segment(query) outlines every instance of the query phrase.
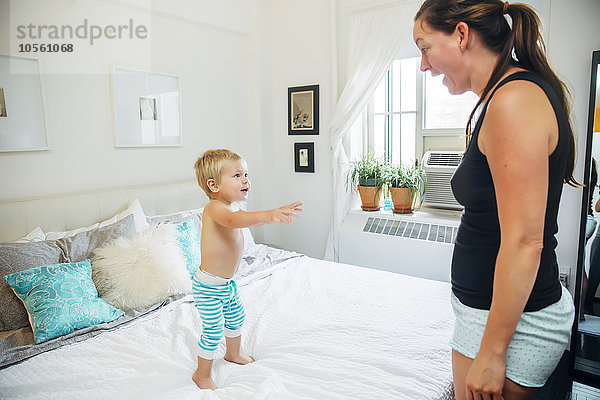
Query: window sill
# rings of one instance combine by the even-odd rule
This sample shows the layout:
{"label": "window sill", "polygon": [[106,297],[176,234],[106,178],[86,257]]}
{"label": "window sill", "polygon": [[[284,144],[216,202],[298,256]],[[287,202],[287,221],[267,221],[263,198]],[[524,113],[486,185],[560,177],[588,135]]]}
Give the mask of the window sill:
{"label": "window sill", "polygon": [[418,220],[419,222],[428,221],[439,223],[442,221],[447,221],[452,223],[456,223],[460,221],[461,211],[457,210],[449,210],[425,207],[421,207],[420,209],[408,214],[398,214],[394,213],[390,210],[384,212],[383,207],[378,211],[364,211],[359,208],[350,210],[349,213],[354,214],[379,218],[385,218],[411,221],[412,220]]}

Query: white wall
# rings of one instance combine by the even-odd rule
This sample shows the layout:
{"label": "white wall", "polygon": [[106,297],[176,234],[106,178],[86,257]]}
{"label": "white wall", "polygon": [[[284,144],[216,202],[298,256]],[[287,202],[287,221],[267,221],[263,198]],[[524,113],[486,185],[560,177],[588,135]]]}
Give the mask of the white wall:
{"label": "white wall", "polygon": [[[245,0],[232,0],[217,2],[207,0],[192,2],[184,0],[157,2],[150,8],[147,1],[112,2],[83,0],[35,1],[0,1],[0,52],[9,52],[10,15],[24,14],[30,22],[37,24],[80,24],[85,17],[92,23],[103,23],[124,17],[149,24],[150,39],[149,53],[132,55],[114,42],[96,45],[89,51],[83,51],[86,46],[77,42],[83,52],[72,62],[85,65],[88,71],[104,71],[99,73],[60,73],[64,58],[59,54],[41,63],[49,73],[44,76],[48,114],[48,128],[51,150],[43,152],[0,153],[0,200],[30,197],[114,187],[194,179],[193,162],[205,149],[217,147],[231,148],[246,157],[251,166],[255,161],[255,154],[251,149],[257,139],[257,131],[253,129],[251,49],[251,21],[252,3]],[[149,148],[117,149],[113,146],[109,72],[112,66],[148,69],[148,58],[150,70],[178,74],[181,80],[183,126],[183,146],[172,148]],[[199,188],[198,195],[205,202],[205,195]],[[256,188],[255,197],[259,201],[260,188]]]}
{"label": "white wall", "polygon": [[[333,0],[305,0],[301,2],[274,0],[258,0],[257,12],[256,39],[258,74],[258,100],[260,104],[260,130],[262,137],[263,172],[261,178],[263,182],[263,208],[272,208],[298,200],[304,201],[304,210],[301,217],[291,225],[272,225],[262,228],[265,242],[317,257],[323,257],[327,239],[332,201],[328,128],[332,111],[332,83],[334,52],[332,46],[333,16],[335,12]],[[319,135],[287,136],[287,87],[318,84],[320,93],[320,126]],[[294,173],[293,146],[293,142],[315,142],[315,173]]]}

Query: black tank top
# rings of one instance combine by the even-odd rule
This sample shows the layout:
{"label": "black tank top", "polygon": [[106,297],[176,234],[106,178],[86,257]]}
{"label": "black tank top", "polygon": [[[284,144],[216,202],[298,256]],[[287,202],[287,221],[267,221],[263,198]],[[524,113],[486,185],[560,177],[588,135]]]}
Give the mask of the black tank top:
{"label": "black tank top", "polygon": [[452,260],[451,279],[453,293],[465,305],[480,309],[489,309],[491,305],[495,265],[500,243],[500,230],[494,185],[486,157],[480,151],[477,144],[479,132],[490,100],[498,88],[508,82],[516,80],[525,80],[533,82],[542,88],[550,101],[558,122],[559,136],[556,148],[549,157],[548,189],[543,240],[543,248],[536,280],[524,311],[537,311],[559,300],[561,296],[561,287],[555,250],[557,243],[555,236],[558,230],[557,216],[567,163],[568,155],[572,151],[569,138],[569,129],[566,114],[558,98],[550,85],[537,75],[530,72],[522,71],[510,75],[500,82],[487,100],[474,128],[470,142],[459,166],[452,177],[451,183],[454,196],[464,208],[456,237]]}

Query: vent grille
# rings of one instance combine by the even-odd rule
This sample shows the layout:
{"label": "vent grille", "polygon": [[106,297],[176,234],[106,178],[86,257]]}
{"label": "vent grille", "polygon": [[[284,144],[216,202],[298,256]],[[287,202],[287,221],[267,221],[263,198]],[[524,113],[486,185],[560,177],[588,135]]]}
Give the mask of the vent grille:
{"label": "vent grille", "polygon": [[453,173],[433,171],[426,171],[427,181],[427,188],[424,195],[424,202],[429,203],[436,203],[454,205],[458,205],[458,203],[454,197],[451,187],[451,183],[450,183]]}
{"label": "vent grille", "polygon": [[455,151],[427,151],[423,157],[423,166],[427,179],[426,189],[423,198],[423,205],[430,206],[457,209],[463,208],[456,200],[453,195],[450,182],[452,177],[463,157],[463,153]]}
{"label": "vent grille", "polygon": [[462,158],[462,154],[454,152],[454,153],[450,152],[446,153],[442,152],[430,152],[427,162],[428,166],[450,166],[455,167],[459,165]]}
{"label": "vent grille", "polygon": [[363,232],[367,232],[392,236],[396,236],[443,243],[454,243],[457,228],[452,226],[425,223],[411,222],[392,219],[369,217],[366,222],[363,228]]}

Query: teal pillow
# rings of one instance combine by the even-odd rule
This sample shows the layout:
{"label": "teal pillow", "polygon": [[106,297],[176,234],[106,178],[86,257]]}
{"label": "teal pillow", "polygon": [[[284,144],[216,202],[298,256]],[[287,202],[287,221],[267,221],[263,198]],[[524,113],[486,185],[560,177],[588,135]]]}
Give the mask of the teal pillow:
{"label": "teal pillow", "polygon": [[28,313],[36,344],[76,330],[114,320],[125,313],[99,298],[91,277],[92,271],[89,259],[80,262],[57,264],[37,267],[5,276],[4,279],[23,302]]}
{"label": "teal pillow", "polygon": [[196,273],[201,261],[201,257],[200,236],[195,221],[192,219],[176,224],[178,232],[176,239],[186,260],[186,265],[191,277]]}

